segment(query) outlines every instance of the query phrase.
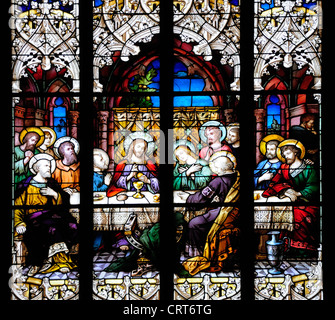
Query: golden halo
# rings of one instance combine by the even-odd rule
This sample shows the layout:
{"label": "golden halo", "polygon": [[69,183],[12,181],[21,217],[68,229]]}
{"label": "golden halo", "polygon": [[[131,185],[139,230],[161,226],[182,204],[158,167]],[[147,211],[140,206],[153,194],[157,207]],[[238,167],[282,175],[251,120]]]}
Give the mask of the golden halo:
{"label": "golden halo", "polygon": [[49,132],[52,138],[51,137],[51,141],[49,145],[46,146],[49,147],[53,145],[57,138],[56,132],[51,128],[49,127],[40,127],[40,129],[44,132]]}
{"label": "golden halo", "polygon": [[230,159],[234,166],[234,170],[236,168],[237,162],[235,157],[231,152],[227,151],[217,151],[219,152],[215,152],[210,158],[208,163],[210,168],[212,171],[212,172],[216,173],[215,170],[214,166],[213,168],[213,163],[217,158],[222,157],[226,157]]}
{"label": "golden halo", "polygon": [[27,127],[21,131],[19,139],[20,139],[21,145],[23,142],[23,140],[27,133],[32,132],[33,132],[37,133],[40,137],[39,141],[36,143],[36,147],[38,147],[43,143],[44,139],[44,133],[40,128],[36,127]]}
{"label": "golden halo", "polygon": [[305,154],[305,148],[301,142],[297,140],[293,139],[286,139],[279,144],[277,150],[277,156],[279,160],[283,163],[285,163],[286,162],[284,158],[282,157],[281,152],[281,148],[287,145],[291,145],[296,147],[300,149],[301,151],[300,157],[298,157],[302,160],[304,158]]}
{"label": "golden halo", "polygon": [[281,142],[285,139],[281,136],[276,134],[271,134],[266,136],[261,140],[259,148],[261,153],[264,155],[266,154],[266,148],[267,142],[275,140]]}

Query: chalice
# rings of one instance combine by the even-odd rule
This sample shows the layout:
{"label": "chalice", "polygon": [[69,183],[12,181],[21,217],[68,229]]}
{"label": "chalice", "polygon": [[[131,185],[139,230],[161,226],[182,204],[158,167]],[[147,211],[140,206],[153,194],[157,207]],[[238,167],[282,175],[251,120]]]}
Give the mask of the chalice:
{"label": "chalice", "polygon": [[133,185],[137,191],[133,196],[133,198],[140,199],[144,197],[144,195],[140,192],[142,187],[143,187],[144,182],[142,181],[135,181],[134,180]]}

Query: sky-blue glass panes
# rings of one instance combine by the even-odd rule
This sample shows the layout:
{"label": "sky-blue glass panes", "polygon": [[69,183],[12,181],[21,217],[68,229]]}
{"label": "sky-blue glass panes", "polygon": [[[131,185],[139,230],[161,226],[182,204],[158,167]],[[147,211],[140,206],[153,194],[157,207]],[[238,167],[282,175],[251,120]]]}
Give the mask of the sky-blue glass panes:
{"label": "sky-blue glass panes", "polygon": [[94,6],[97,7],[103,4],[103,1],[101,0],[94,0]]}
{"label": "sky-blue glass panes", "polygon": [[178,96],[174,97],[174,107],[192,107],[190,106],[197,107],[204,107],[213,106],[213,100],[208,96]]}
{"label": "sky-blue glass panes", "polygon": [[62,98],[61,99],[60,97],[55,100],[55,105],[57,106],[53,108],[54,124],[54,129],[58,138],[62,137],[66,135],[66,107],[62,106],[63,102],[64,102]]}
{"label": "sky-blue glass panes", "polygon": [[[303,0],[302,2],[302,6],[308,8],[310,8],[317,5],[316,1],[310,2],[309,0],[307,4],[306,1],[307,0]],[[271,9],[271,8],[275,7],[274,2],[274,0],[272,0],[272,2],[270,4],[266,3],[261,4],[261,8],[265,10]]]}
{"label": "sky-blue glass panes", "polygon": [[276,104],[269,104],[267,107],[267,126],[269,129],[273,128],[274,125],[280,125],[280,105]]}
{"label": "sky-blue glass panes", "polygon": [[151,97],[151,101],[153,105],[153,107],[160,107],[160,98],[157,96],[151,96],[150,99]]}
{"label": "sky-blue glass panes", "polygon": [[180,62],[176,62],[174,66],[174,91],[176,92],[187,91],[185,92],[192,91],[192,92],[199,91],[203,91],[205,84],[204,80],[199,76],[197,75],[192,75],[192,77],[189,77],[188,75],[186,66],[182,63]]}

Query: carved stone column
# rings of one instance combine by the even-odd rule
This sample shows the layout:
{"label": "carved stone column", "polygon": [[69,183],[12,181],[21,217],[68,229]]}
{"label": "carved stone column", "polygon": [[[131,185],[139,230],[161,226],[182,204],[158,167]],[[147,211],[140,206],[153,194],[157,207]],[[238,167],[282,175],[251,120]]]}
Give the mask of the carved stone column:
{"label": "carved stone column", "polygon": [[26,110],[25,115],[24,126],[27,127],[31,126],[35,126],[35,108],[31,107],[27,107]]}
{"label": "carved stone column", "polygon": [[77,139],[78,137],[78,121],[80,112],[72,110],[68,112],[69,116],[69,135],[72,137]]}
{"label": "carved stone column", "polygon": [[236,118],[234,109],[226,109],[224,110],[225,124],[227,125],[231,123],[232,123],[236,122]]}
{"label": "carved stone column", "polygon": [[98,144],[99,148],[103,149],[103,150],[107,151],[108,143],[108,125],[109,111],[103,110],[97,112],[98,127],[99,135],[99,139]]}
{"label": "carved stone column", "polygon": [[45,110],[40,109],[36,109],[35,112],[35,125],[38,126],[44,126],[44,119],[46,112]]}

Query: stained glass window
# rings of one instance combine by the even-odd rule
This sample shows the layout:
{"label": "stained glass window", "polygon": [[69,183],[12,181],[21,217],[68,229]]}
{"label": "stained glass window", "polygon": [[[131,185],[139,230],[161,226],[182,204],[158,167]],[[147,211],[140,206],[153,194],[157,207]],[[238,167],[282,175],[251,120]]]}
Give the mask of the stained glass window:
{"label": "stained glass window", "polygon": [[323,223],[324,211],[322,130],[324,87],[321,70],[322,38],[322,1],[306,0],[175,0],[168,2],[145,0],[95,0],[86,2],[58,0],[11,0],[11,142],[12,169],[11,202],[11,272],[10,288],[12,300],[104,300],[135,301],[168,300],[172,302],[230,300],[322,300],[324,293],[322,248],[325,236]]}
{"label": "stained glass window", "polygon": [[[174,91],[176,95],[173,100],[174,110],[173,120],[174,132],[174,202],[180,206],[174,209],[183,235],[177,245],[179,256],[179,265],[175,274],[174,300],[200,300],[206,297],[211,300],[239,299],[240,293],[239,263],[238,259],[239,243],[239,209],[228,204],[237,205],[239,197],[239,179],[238,164],[239,132],[238,114],[239,98],[236,94],[239,90],[239,49],[238,6],[228,3],[197,3],[190,1],[183,7],[181,2],[175,0],[174,22],[175,42],[174,53],[176,61],[174,65]],[[237,134],[232,141],[231,130],[236,130]],[[206,288],[205,282],[209,282],[209,286],[215,286],[210,290]],[[231,33],[236,34],[233,40],[227,36]]]}
{"label": "stained glass window", "polygon": [[254,225],[257,241],[255,289],[255,298],[261,300],[306,300],[323,298],[322,253],[322,234],[321,223],[322,219],[321,150],[320,140],[321,134],[321,59],[321,38],[320,27],[321,1],[256,1],[255,12],[255,66],[254,73],[256,133],[256,168],[254,172],[255,189],[254,194]]}
{"label": "stained glass window", "polygon": [[94,2],[94,70],[95,82],[94,91],[97,95],[94,100],[96,138],[94,142],[94,170],[93,183],[94,217],[93,298],[101,300],[159,300],[160,284],[160,275],[158,265],[160,217],[159,204],[160,200],[160,184],[158,172],[160,153],[159,145],[160,135],[160,61],[158,53],[159,27],[159,17],[156,3],[146,1],[129,3],[118,1],[103,3]]}
{"label": "stained glass window", "polygon": [[78,233],[79,229],[80,156],[79,99],[74,93],[79,94],[79,54],[78,1],[12,1],[11,9],[13,14],[12,26],[12,113],[13,121],[12,134],[13,166],[12,202],[13,206],[12,215],[13,222],[12,245],[12,300],[53,300],[78,299],[79,285],[78,267],[79,243]]}

